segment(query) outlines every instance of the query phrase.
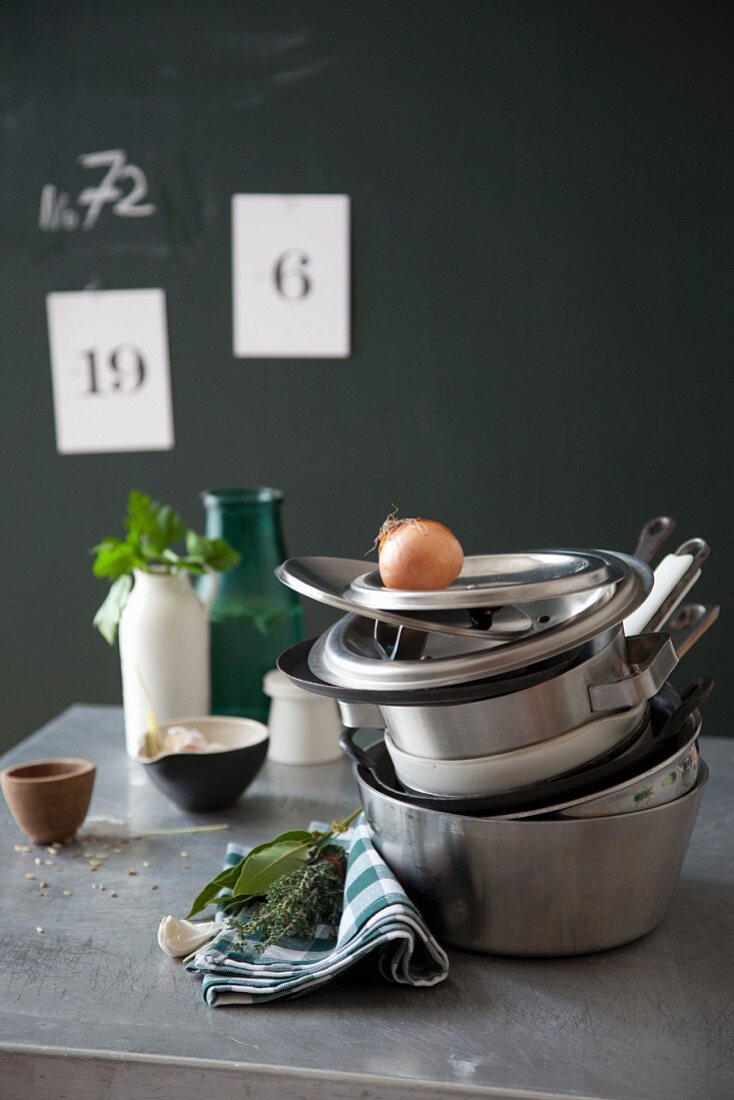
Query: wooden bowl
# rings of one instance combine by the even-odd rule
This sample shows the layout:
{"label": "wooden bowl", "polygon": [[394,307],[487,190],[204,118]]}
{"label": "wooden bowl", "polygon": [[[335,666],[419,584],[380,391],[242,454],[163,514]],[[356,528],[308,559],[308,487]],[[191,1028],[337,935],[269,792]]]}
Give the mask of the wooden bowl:
{"label": "wooden bowl", "polygon": [[96,771],[95,765],[86,759],[48,759],[13,766],[0,773],[0,786],[17,825],[34,843],[46,843],[72,837],[85,818],[90,802]]}

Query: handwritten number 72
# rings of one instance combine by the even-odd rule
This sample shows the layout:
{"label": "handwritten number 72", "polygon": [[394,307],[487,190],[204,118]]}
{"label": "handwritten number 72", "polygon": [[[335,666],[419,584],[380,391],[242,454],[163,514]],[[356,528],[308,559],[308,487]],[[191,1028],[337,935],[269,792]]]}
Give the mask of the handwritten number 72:
{"label": "handwritten number 72", "polygon": [[[118,149],[81,155],[78,160],[81,165],[86,168],[108,167],[108,171],[97,186],[84,188],[78,196],[78,205],[88,207],[82,228],[88,230],[94,226],[104,206],[108,203],[113,204],[113,214],[124,217],[146,217],[156,212],[154,204],[142,202],[148,192],[147,180],[141,169],[136,165],[126,163],[126,152]],[[133,185],[126,194],[118,184],[129,180]]]}
{"label": "handwritten number 72", "polygon": [[108,169],[97,185],[83,188],[76,201],[79,207],[86,208],[83,222],[69,192],[58,190],[55,184],[47,183],[42,188],[39,212],[39,228],[46,232],[66,231],[72,232],[80,228],[87,231],[93,228],[106,205],[111,205],[112,213],[121,217],[149,217],[157,211],[153,203],[143,201],[148,193],[148,183],[144,172],[140,167],[127,161],[127,153],[122,148],[84,154],[78,157],[78,163],[87,169]]}

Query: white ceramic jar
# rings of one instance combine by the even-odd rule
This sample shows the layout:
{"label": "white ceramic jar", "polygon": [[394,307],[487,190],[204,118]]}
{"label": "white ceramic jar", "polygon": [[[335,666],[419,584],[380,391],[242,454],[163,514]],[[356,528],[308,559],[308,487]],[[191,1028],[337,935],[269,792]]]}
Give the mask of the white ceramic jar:
{"label": "white ceramic jar", "polygon": [[326,763],[338,760],[342,755],[338,743],[342,727],[336,702],[332,699],[313,694],[298,687],[285,674],[274,668],[265,675],[262,689],[271,699],[268,724],[269,732],[268,760],[278,763],[300,765]]}
{"label": "white ceramic jar", "polygon": [[[150,696],[158,722],[163,723],[182,716],[208,715],[210,708],[210,681],[208,604],[203,604],[192,588],[188,574],[152,573],[135,570],[133,587],[122,613],[119,629],[126,749],[130,756],[138,757],[141,738],[147,727],[147,707],[141,680]],[[215,589],[218,574],[213,576]]]}

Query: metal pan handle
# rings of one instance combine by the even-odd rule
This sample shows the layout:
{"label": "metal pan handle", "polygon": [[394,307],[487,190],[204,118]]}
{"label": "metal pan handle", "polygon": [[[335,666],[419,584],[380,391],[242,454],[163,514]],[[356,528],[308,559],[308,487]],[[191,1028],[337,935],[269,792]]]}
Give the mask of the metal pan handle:
{"label": "metal pan handle", "polygon": [[720,605],[697,603],[687,603],[677,609],[673,615],[663,625],[663,629],[669,634],[680,660],[700,639],[719,617],[720,611]]}
{"label": "metal pan handle", "polygon": [[698,710],[709,697],[713,689],[715,681],[711,676],[702,676],[693,680],[683,692],[680,705],[669,717],[662,728],[655,737],[658,742],[676,737],[690,716],[694,711]]}
{"label": "metal pan handle", "polygon": [[678,663],[678,655],[668,634],[652,633],[627,638],[627,647],[630,663],[635,666],[635,672],[631,675],[610,683],[590,685],[588,689],[592,712],[606,711],[632,707],[653,697],[661,688]]}
{"label": "metal pan handle", "polygon": [[672,533],[677,523],[672,517],[661,516],[649,520],[641,529],[633,556],[646,563],[650,564],[658,550]]}
{"label": "metal pan handle", "polygon": [[680,545],[671,558],[690,559],[690,563],[678,582],[670,591],[656,612],[650,616],[645,626],[647,631],[658,631],[662,629],[664,624],[673,614],[700,576],[703,563],[709,555],[710,551],[706,542],[700,538],[692,538]]}
{"label": "metal pan handle", "polygon": [[353,729],[385,729],[385,723],[379,707],[372,703],[354,702],[349,700],[337,699],[341,719],[344,726]]}
{"label": "metal pan handle", "polygon": [[374,774],[372,762],[367,754],[359,746],[354,743],[354,737],[357,731],[354,729],[344,728],[340,736],[339,741],[340,748],[352,761],[363,767],[372,774]]}
{"label": "metal pan handle", "polygon": [[625,633],[630,636],[659,631],[681,602],[700,575],[702,565],[709,553],[708,545],[700,538],[685,541],[673,554],[667,555],[655,568],[653,588],[641,605],[624,619]]}

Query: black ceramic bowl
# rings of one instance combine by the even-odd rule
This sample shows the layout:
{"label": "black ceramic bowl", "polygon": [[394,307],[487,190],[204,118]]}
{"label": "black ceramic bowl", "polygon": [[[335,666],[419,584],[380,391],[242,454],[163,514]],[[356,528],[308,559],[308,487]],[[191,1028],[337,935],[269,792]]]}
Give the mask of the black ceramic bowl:
{"label": "black ceramic bowl", "polygon": [[224,809],[234,804],[251,783],[265,760],[268,746],[268,730],[264,724],[249,719],[225,716],[177,719],[160,727],[164,733],[173,726],[183,726],[199,730],[208,742],[220,744],[222,749],[208,752],[169,752],[150,759],[140,758],[152,783],[181,810],[200,813]]}

